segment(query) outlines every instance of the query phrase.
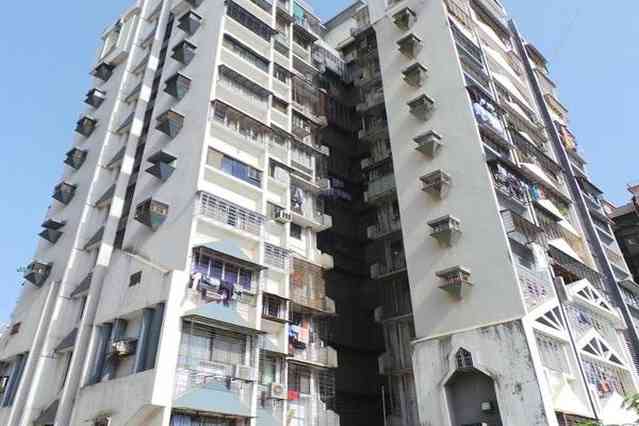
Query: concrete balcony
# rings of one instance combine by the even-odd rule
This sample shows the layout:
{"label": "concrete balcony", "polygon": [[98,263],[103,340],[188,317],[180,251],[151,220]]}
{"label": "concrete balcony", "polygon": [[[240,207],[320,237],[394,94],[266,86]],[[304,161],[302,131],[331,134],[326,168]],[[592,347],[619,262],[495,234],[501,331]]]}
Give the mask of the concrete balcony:
{"label": "concrete balcony", "polygon": [[384,102],[384,93],[382,89],[367,94],[365,100],[357,105],[356,110],[361,113],[367,111],[371,109],[379,106],[383,106]]}
{"label": "concrete balcony", "polygon": [[233,1],[239,5],[247,11],[261,20],[267,25],[271,26],[272,18],[272,4],[264,0],[235,0]]}
{"label": "concrete balcony", "polygon": [[372,203],[376,201],[380,200],[395,193],[396,187],[394,175],[390,174],[370,182],[369,181],[367,190],[364,194],[364,201],[368,203]]}
{"label": "concrete balcony", "polygon": [[568,115],[569,113],[568,109],[564,106],[554,94],[550,93],[545,93],[544,98],[548,106],[553,113],[561,120],[565,123],[568,123],[569,119]]}
{"label": "concrete balcony", "polygon": [[267,122],[267,118],[269,106],[268,103],[263,101],[249,98],[242,92],[221,81],[220,80],[216,86],[216,98],[238,110],[242,111],[259,122],[263,123]]}
{"label": "concrete balcony", "polygon": [[458,300],[462,300],[465,294],[473,285],[471,279],[471,271],[463,266],[459,266],[459,265],[439,271],[434,274],[442,281],[438,288],[450,294],[454,298]]}
{"label": "concrete balcony", "polygon": [[395,359],[390,353],[387,352],[378,357],[379,375],[408,374],[412,372],[412,362],[408,360]]}
{"label": "concrete balcony", "polygon": [[259,237],[262,233],[265,217],[258,213],[242,207],[235,204],[215,195],[204,192],[200,192],[196,214],[219,223],[224,226]]}
{"label": "concrete balcony", "polygon": [[292,356],[292,360],[307,364],[315,365],[327,368],[338,368],[338,361],[337,352],[334,348],[327,346],[322,347],[320,344],[308,344],[304,350],[295,350]]}
{"label": "concrete balcony", "polygon": [[394,220],[388,223],[382,224],[379,223],[375,225],[369,226],[367,229],[367,239],[377,239],[398,231],[401,230],[401,223],[398,218],[397,220]]}
{"label": "concrete balcony", "polygon": [[300,396],[300,399],[289,401],[288,406],[289,411],[294,414],[296,418],[301,418],[296,424],[311,426],[340,426],[340,417],[334,412],[326,408],[326,404],[316,397],[306,396]]}
{"label": "concrete balcony", "polygon": [[253,389],[256,384],[233,378],[226,365],[216,363],[206,360],[197,360],[180,356],[178,367],[176,371],[174,400],[172,404],[173,408],[178,410],[191,411],[215,415],[230,416],[236,418],[251,418],[251,403],[253,399]]}
{"label": "concrete balcony", "polygon": [[406,260],[403,254],[399,256],[387,263],[382,262],[374,263],[370,268],[370,275],[373,280],[382,279],[398,273],[402,272],[406,270]]}
{"label": "concrete balcony", "polygon": [[256,52],[270,52],[271,46],[269,42],[258,36],[253,32],[249,30],[241,24],[231,18],[227,18],[225,21],[225,28],[227,32],[237,39],[241,41]]}
{"label": "concrete balcony", "polygon": [[379,120],[379,121],[365,128],[358,131],[358,138],[365,141],[369,141],[380,137],[388,133],[388,126],[386,120]]}
{"label": "concrete balcony", "polygon": [[333,226],[332,217],[322,212],[313,209],[305,208],[291,208],[293,222],[305,227],[310,227],[316,232],[320,232],[324,230],[329,229]]}
{"label": "concrete balcony", "polygon": [[354,78],[354,85],[361,88],[365,87],[373,83],[377,82],[381,80],[381,71],[378,69],[373,69],[367,68],[363,70],[358,78]]}
{"label": "concrete balcony", "polygon": [[227,49],[223,48],[220,52],[220,59],[223,64],[256,83],[265,88],[269,86],[269,75],[265,72],[250,63]]}

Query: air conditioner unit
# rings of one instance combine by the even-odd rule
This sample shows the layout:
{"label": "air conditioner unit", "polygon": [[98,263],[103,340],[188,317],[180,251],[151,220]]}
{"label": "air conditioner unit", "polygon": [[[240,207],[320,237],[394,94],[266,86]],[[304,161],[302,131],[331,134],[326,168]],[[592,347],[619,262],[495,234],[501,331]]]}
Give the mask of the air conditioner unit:
{"label": "air conditioner unit", "polygon": [[235,365],[234,378],[246,381],[256,381],[256,374],[255,369],[249,366],[241,365]]}
{"label": "air conditioner unit", "polygon": [[133,354],[136,352],[137,340],[138,339],[124,338],[113,341],[112,346],[112,350],[113,354],[119,357],[125,357]]}
{"label": "air conditioner unit", "polygon": [[278,210],[275,214],[275,220],[278,222],[283,224],[291,222],[292,218],[291,214],[289,211],[283,210]]}
{"label": "air conditioner unit", "polygon": [[269,397],[272,399],[279,399],[283,400],[287,399],[287,392],[286,387],[282,384],[276,383],[272,383],[270,386]]}

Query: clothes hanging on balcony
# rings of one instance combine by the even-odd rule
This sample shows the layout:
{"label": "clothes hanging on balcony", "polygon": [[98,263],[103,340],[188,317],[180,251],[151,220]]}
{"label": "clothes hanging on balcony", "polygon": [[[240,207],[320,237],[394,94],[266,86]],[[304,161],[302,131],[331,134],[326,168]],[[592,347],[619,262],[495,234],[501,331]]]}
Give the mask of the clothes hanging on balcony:
{"label": "clothes hanging on balcony", "polygon": [[292,208],[296,210],[302,210],[304,205],[305,200],[305,196],[304,192],[301,188],[297,187],[293,190],[293,193],[291,199],[292,204]]}
{"label": "clothes hanging on balcony", "polygon": [[218,294],[223,295],[222,301],[224,305],[228,305],[233,297],[235,292],[235,284],[227,281],[221,281],[218,290]]}
{"label": "clothes hanging on balcony", "polygon": [[298,332],[298,341],[305,344],[308,344],[310,339],[310,332],[308,328],[299,327]]}

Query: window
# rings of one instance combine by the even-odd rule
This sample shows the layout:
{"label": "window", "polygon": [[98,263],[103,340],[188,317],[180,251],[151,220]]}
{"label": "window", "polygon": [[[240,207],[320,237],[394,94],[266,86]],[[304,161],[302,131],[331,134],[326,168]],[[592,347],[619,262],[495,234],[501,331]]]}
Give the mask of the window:
{"label": "window", "polygon": [[137,285],[141,282],[142,275],[142,271],[138,271],[130,276],[129,284],[129,288],[130,287]]}
{"label": "window", "polygon": [[223,65],[220,66],[219,83],[222,86],[243,96],[244,100],[254,104],[263,105],[267,102],[269,94],[267,90],[238,73]]}
{"label": "window", "polygon": [[311,374],[309,369],[301,366],[295,365],[289,365],[289,374],[288,385],[289,391],[293,391],[302,394],[311,394],[311,386],[310,384]]}
{"label": "window", "polygon": [[20,322],[13,324],[10,330],[10,335],[14,335],[18,334],[20,330],[21,324]]}
{"label": "window", "polygon": [[214,106],[213,119],[225,127],[234,132],[241,137],[251,142],[264,143],[271,140],[271,129],[240,112],[220,102],[216,102]]}
{"label": "window", "polygon": [[267,317],[274,318],[281,318],[284,311],[284,301],[276,297],[269,295],[265,295],[263,305],[263,315]]}
{"label": "window", "polygon": [[[212,362],[224,364],[230,367],[243,363],[246,346],[246,337],[242,335],[214,329],[189,323],[185,323],[183,327],[183,333],[180,350],[181,362],[190,363],[194,363],[199,361]],[[232,370],[225,370],[227,374],[232,374]]]}
{"label": "window", "polygon": [[223,45],[226,48],[252,64],[264,72],[268,72],[269,64],[270,62],[266,59],[252,50],[245,46],[234,38],[227,34],[224,34]]}
{"label": "window", "polygon": [[283,83],[288,84],[289,82],[290,76],[290,72],[281,66],[275,63],[273,71],[273,76],[278,80]]}
{"label": "window", "polygon": [[274,96],[272,98],[272,105],[274,109],[282,113],[283,114],[288,114],[288,103]]}
{"label": "window", "polygon": [[223,261],[200,251],[197,251],[195,258],[194,272],[199,272],[209,277],[230,283],[239,285],[246,289],[250,289],[252,285],[253,271],[228,262]]}
{"label": "window", "polygon": [[214,167],[223,171],[256,187],[260,187],[262,178],[262,172],[240,161],[226,155],[216,150],[209,148],[207,159],[207,165]]}
{"label": "window", "polygon": [[277,358],[266,354],[262,351],[260,357],[259,380],[260,385],[269,385],[273,383],[279,383],[278,366],[279,363]]}
{"label": "window", "polygon": [[311,175],[313,171],[313,156],[306,150],[302,149],[298,146],[292,146],[291,153],[292,154],[291,158],[294,165],[301,169],[303,171]]}
{"label": "window", "polygon": [[291,223],[290,228],[290,237],[296,239],[301,240],[302,236],[302,228],[301,226],[297,224]]}
{"label": "window", "polygon": [[229,2],[227,8],[227,15],[263,39],[270,42],[273,30],[265,23],[240,6],[232,2]]}

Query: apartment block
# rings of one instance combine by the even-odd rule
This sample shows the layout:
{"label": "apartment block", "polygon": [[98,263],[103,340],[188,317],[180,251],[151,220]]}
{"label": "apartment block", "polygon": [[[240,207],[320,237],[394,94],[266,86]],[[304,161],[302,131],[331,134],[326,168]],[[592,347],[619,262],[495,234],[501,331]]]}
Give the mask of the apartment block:
{"label": "apartment block", "polygon": [[24,274],[24,288],[0,344],[0,425],[371,426],[571,425],[589,418],[607,424],[633,424],[639,416],[621,406],[625,396],[638,391],[638,327],[633,321],[639,289],[614,238],[602,192],[591,180],[544,57],[519,31],[498,0],[357,1],[324,23],[303,0],[139,0],[105,31],[73,142],[43,221],[39,244]]}

